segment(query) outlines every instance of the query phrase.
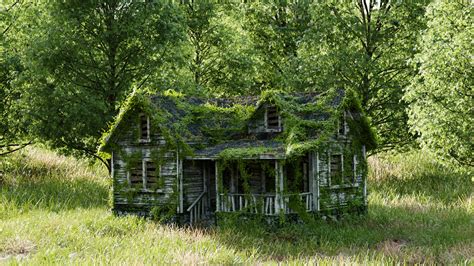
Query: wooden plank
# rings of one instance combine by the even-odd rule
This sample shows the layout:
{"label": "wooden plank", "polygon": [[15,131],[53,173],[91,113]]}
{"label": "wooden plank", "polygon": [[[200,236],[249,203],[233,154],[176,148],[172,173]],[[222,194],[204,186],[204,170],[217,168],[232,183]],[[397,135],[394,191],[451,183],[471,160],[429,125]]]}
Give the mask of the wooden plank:
{"label": "wooden plank", "polygon": [[111,165],[111,177],[114,178],[115,178],[115,177],[114,173],[115,175],[114,164],[115,166],[114,157],[114,153],[112,150],[111,155],[111,161],[110,159]]}
{"label": "wooden plank", "polygon": [[216,212],[220,211],[220,206],[219,183],[218,161],[215,161],[215,175],[216,197]]}
{"label": "wooden plank", "polygon": [[318,211],[320,211],[320,168],[319,152],[316,152],[316,167],[317,177],[316,181],[317,185],[316,186],[317,188],[316,193],[317,191],[316,200],[316,204],[317,202],[316,209]]}
{"label": "wooden plank", "polygon": [[178,161],[178,169],[177,174],[178,172],[179,196],[179,207],[180,213],[183,213],[184,211],[184,205],[183,207],[184,201],[183,182],[183,170],[182,172],[183,166],[183,160],[178,158],[180,157],[178,156],[177,155]]}
{"label": "wooden plank", "polygon": [[275,212],[276,214],[280,213],[283,207],[285,206],[284,202],[283,193],[284,189],[283,170],[283,165],[277,160],[275,160],[275,179],[276,185],[275,206]]}
{"label": "wooden plank", "polygon": [[[368,205],[367,196],[367,177],[365,173],[364,174],[364,180],[363,191],[364,201],[364,205],[366,206]],[[362,145],[362,155],[364,160],[366,161],[366,149],[365,145]]]}

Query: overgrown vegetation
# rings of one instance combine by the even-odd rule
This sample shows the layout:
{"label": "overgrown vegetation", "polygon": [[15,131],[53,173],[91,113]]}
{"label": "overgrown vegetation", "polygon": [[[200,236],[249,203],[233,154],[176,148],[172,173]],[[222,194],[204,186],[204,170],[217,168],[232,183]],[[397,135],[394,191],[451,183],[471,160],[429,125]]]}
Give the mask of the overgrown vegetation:
{"label": "overgrown vegetation", "polygon": [[0,261],[8,263],[22,262],[33,263],[97,263],[134,264],[164,262],[183,264],[210,263],[218,264],[249,263],[275,264],[279,262],[332,264],[337,263],[363,263],[372,264],[404,262],[409,263],[473,263],[474,244],[473,211],[472,205],[473,193],[472,173],[462,171],[439,164],[421,152],[413,152],[400,155],[387,155],[370,158],[369,195],[369,212],[367,216],[345,218],[341,221],[318,221],[308,224],[291,224],[269,227],[256,220],[240,220],[239,224],[221,223],[219,227],[210,229],[184,228],[163,225],[131,216],[117,218],[110,213],[107,201],[111,182],[102,166],[91,166],[86,162],[58,156],[46,150],[31,148],[3,159],[0,165]]}

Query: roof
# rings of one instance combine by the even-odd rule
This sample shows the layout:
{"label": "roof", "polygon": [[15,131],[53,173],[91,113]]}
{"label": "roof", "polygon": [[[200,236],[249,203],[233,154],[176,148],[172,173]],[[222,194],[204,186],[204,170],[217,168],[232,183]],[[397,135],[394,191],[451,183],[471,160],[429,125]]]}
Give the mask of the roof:
{"label": "roof", "polygon": [[[102,144],[99,150],[107,152],[111,143],[117,142],[123,127],[132,122],[129,113],[133,110],[140,110],[147,113],[155,125],[159,127],[169,142],[180,143],[190,149],[196,158],[216,158],[222,156],[227,149],[239,154],[236,149],[246,149],[247,153],[241,155],[253,157],[266,156],[282,157],[292,149],[292,145],[317,141],[320,138],[334,133],[336,122],[341,113],[341,106],[347,103],[344,91],[336,90],[331,93],[320,94],[316,93],[296,93],[290,94],[277,91],[267,91],[258,96],[251,96],[228,98],[213,98],[209,99],[183,95],[170,91],[153,95],[138,93],[132,94],[122,108],[119,114],[108,132],[104,134]],[[247,129],[250,121],[254,120],[263,106],[268,104],[277,106],[283,120],[284,132],[270,136],[249,133]],[[369,127],[367,122],[364,126]]]}
{"label": "roof", "polygon": [[[222,156],[222,152],[226,151],[237,152],[241,149],[245,149],[247,155],[246,159],[255,158],[267,159],[269,158],[276,159],[280,159],[285,158],[285,143],[283,142],[270,139],[271,140],[253,140],[244,139],[240,140],[231,141],[198,150],[195,151],[192,157],[197,159],[201,158],[212,159],[218,158]],[[255,152],[248,152],[250,148]]]}

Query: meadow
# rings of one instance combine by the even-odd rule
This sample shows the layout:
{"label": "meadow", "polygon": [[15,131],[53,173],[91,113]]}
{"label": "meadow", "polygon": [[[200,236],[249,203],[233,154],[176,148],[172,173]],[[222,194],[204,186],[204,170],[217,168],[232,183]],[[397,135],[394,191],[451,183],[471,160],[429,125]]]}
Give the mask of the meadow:
{"label": "meadow", "polygon": [[219,227],[207,229],[171,226],[131,216],[115,217],[110,211],[108,200],[111,181],[102,165],[92,165],[86,161],[61,156],[35,146],[0,159],[0,264],[155,264],[164,263],[187,264],[315,264],[421,264],[474,264],[474,235],[473,182],[472,173],[455,167],[439,164],[422,151],[414,151],[401,154],[387,154],[370,157],[369,192],[369,213],[365,216],[351,216],[338,221],[311,221],[304,224],[287,224],[269,227],[255,221],[246,221],[222,223]]}

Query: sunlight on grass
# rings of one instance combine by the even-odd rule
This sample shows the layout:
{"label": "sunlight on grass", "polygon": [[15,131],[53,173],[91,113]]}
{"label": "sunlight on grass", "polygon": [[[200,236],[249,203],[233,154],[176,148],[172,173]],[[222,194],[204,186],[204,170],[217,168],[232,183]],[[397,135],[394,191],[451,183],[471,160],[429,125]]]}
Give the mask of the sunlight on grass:
{"label": "sunlight on grass", "polygon": [[116,217],[110,213],[107,201],[111,181],[101,165],[91,165],[85,161],[60,156],[40,148],[32,148],[0,161],[0,263],[59,264],[154,264],[166,262],[176,264],[276,264],[280,262],[291,264],[317,264],[325,265],[357,263],[371,265],[402,263],[473,263],[474,245],[474,218],[472,206],[473,188],[469,174],[444,167],[416,152],[370,158],[371,174],[369,181],[369,215],[349,217],[337,222],[312,221],[307,224],[287,224],[279,226],[267,226],[255,220],[221,223],[219,227],[207,229],[167,226],[132,216]]}

